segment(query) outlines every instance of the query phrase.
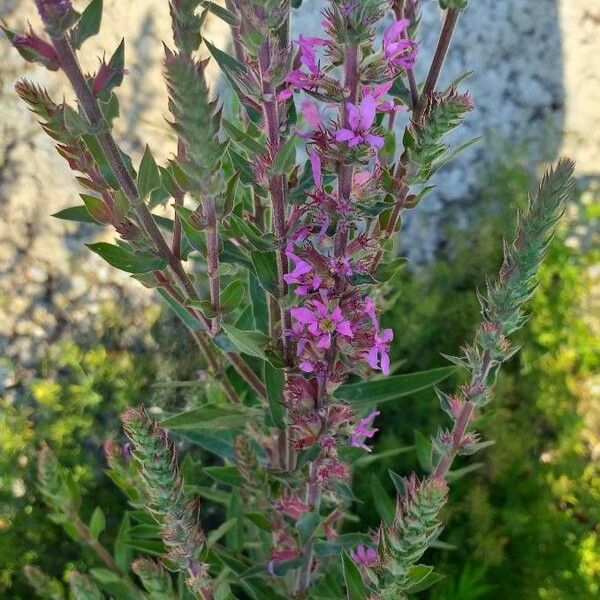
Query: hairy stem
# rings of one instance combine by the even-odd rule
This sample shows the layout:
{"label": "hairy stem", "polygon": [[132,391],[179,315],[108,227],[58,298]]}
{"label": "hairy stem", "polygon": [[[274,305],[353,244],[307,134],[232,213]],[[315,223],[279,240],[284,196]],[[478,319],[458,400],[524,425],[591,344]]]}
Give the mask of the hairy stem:
{"label": "hairy stem", "polygon": [[[279,174],[269,176],[269,187],[272,204],[272,230],[275,237],[276,248],[278,293],[280,304],[281,336],[284,355],[284,360],[287,365],[291,364],[290,343],[287,333],[291,328],[291,319],[289,310],[284,307],[281,301],[287,293],[287,285],[284,278],[288,271],[288,261],[285,253],[286,239],[285,194],[285,183],[283,175]],[[272,157],[276,155],[281,146],[279,130],[279,109],[276,93],[270,80],[271,54],[271,41],[267,38],[259,50],[259,65],[261,76],[264,101],[263,113]]]}
{"label": "hairy stem", "polygon": [[[432,474],[432,477],[441,480],[445,479],[461,447],[464,438],[473,416],[475,409],[475,405],[472,398],[467,397],[463,406],[455,421],[451,434],[452,444],[448,452],[441,456]],[[486,383],[491,368],[493,364],[491,358],[489,351],[485,351],[479,371],[473,374],[470,389],[473,390],[480,390]]]}
{"label": "hairy stem", "polygon": [[425,112],[429,96],[433,93],[446,57],[460,12],[458,9],[448,9],[445,18],[432,61],[423,89],[416,108],[413,114],[413,121],[417,126],[421,121]]}

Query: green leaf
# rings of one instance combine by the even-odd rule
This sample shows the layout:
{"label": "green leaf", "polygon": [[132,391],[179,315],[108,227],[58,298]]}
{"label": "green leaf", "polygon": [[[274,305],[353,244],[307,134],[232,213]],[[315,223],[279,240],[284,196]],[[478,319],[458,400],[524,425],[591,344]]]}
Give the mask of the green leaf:
{"label": "green leaf", "polygon": [[262,232],[252,224],[234,214],[231,214],[229,220],[230,230],[232,237],[236,237],[247,240],[249,242],[258,250],[263,252],[272,250],[274,246],[274,243],[271,235],[267,235]]}
{"label": "green leaf", "polygon": [[233,26],[237,25],[237,20],[234,14],[229,11],[223,7],[211,1],[204,0],[200,3],[202,7],[207,9],[226,23]]}
{"label": "green leaf", "polygon": [[285,426],[283,403],[284,378],[284,374],[283,370],[274,368],[269,362],[264,362],[264,378],[270,410],[271,417],[275,426],[279,429],[283,430]]}
{"label": "green leaf", "polygon": [[248,287],[254,319],[253,327],[263,333],[268,334],[269,329],[268,298],[263,288],[260,284],[258,278],[250,271],[248,271]]}
{"label": "green leaf", "polygon": [[265,360],[268,360],[264,350],[268,338],[259,332],[255,331],[244,331],[227,324],[223,324],[221,329],[226,333],[229,340],[239,352]]}
{"label": "green leaf", "polygon": [[168,417],[162,420],[161,424],[165,427],[172,429],[207,429],[212,430],[242,427],[259,416],[260,411],[239,405],[229,405],[215,406],[208,405]]}
{"label": "green leaf", "polygon": [[352,403],[354,407],[361,408],[374,404],[396,400],[433,386],[445,379],[456,371],[456,367],[442,367],[431,370],[389,377],[340,386],[333,395],[337,398],[346,400]]}
{"label": "green leaf", "polygon": [[104,514],[100,507],[96,507],[91,517],[90,522],[89,528],[93,538],[97,540],[100,534],[105,530],[106,526],[106,522]]}
{"label": "green leaf", "polygon": [[382,282],[386,282],[390,280],[395,276],[399,269],[403,267],[408,263],[408,259],[404,257],[399,257],[389,262],[380,264],[374,273],[374,277],[377,281]]}
{"label": "green leaf", "polygon": [[347,600],[364,600],[367,596],[367,590],[360,572],[357,566],[346,551],[345,549],[342,553],[342,559],[344,578],[346,589],[346,596]]}
{"label": "green leaf", "polygon": [[204,331],[203,325],[195,318],[181,305],[177,302],[164,290],[159,288],[158,292],[169,306],[182,321],[187,326],[196,331]]}
{"label": "green leaf", "polygon": [[433,449],[431,440],[424,435],[420,431],[415,431],[414,433],[416,453],[419,464],[425,471],[430,472],[433,470]]}
{"label": "green leaf", "polygon": [[71,34],[71,42],[75,49],[79,49],[85,41],[99,32],[101,24],[103,5],[103,0],[92,0],[85,9],[82,14],[77,25],[73,30]]}
{"label": "green leaf", "polygon": [[238,523],[238,518],[232,518],[224,522],[218,527],[210,532],[207,537],[207,542],[208,546],[213,546],[228,532]]}
{"label": "green leaf", "polygon": [[110,223],[112,219],[112,216],[106,204],[100,199],[94,196],[86,194],[79,194],[83,201],[88,212],[97,223],[104,224]]}
{"label": "green leaf", "polygon": [[233,123],[225,119],[222,119],[223,127],[233,141],[243,148],[250,152],[250,156],[255,156],[257,157],[265,153],[266,149],[265,147],[245,132],[236,127]]}
{"label": "green leaf", "polygon": [[102,590],[106,592],[117,600],[139,600],[138,594],[117,574],[107,569],[101,568],[92,568],[89,572],[92,577]]}
{"label": "green leaf", "polygon": [[243,515],[256,526],[260,529],[269,533],[272,531],[272,527],[270,519],[264,514],[259,512],[250,512]]}
{"label": "green leaf", "polygon": [[82,134],[81,138],[94,159],[99,170],[106,183],[112,188],[116,190],[120,189],[120,186],[112,168],[108,162],[95,136],[88,134]]}
{"label": "green leaf", "polygon": [[296,524],[296,529],[299,533],[302,545],[304,545],[314,536],[321,521],[320,516],[318,512],[313,511],[306,513],[300,517]]}
{"label": "green leaf", "polygon": [[467,475],[480,469],[485,466],[485,463],[473,463],[465,467],[449,471],[447,474],[447,479],[449,482],[453,482]]}
{"label": "green leaf", "polygon": [[235,458],[235,452],[233,438],[231,432],[227,431],[210,432],[206,430],[198,430],[176,429],[172,433],[202,448],[211,453],[224,459],[233,461]]}
{"label": "green leaf", "polygon": [[150,252],[140,251],[134,252],[128,249],[103,242],[86,244],[88,248],[101,257],[114,267],[129,273],[144,273],[155,270],[162,270],[166,268],[167,263],[166,259],[161,258]]}
{"label": "green leaf", "polygon": [[377,475],[372,475],[371,480],[371,491],[374,503],[375,506],[381,518],[388,526],[391,525],[394,519],[396,511],[396,504],[383,487]]}
{"label": "green leaf", "polygon": [[98,223],[90,214],[85,205],[75,206],[64,209],[51,215],[52,217],[64,220],[98,225]]}
{"label": "green leaf", "polygon": [[239,486],[244,482],[238,470],[235,466],[213,466],[211,467],[206,467],[202,470],[205,473],[216,482],[221,483],[235,487]]}
{"label": "green leaf", "polygon": [[241,103],[243,104],[250,118],[254,122],[258,122],[262,116],[259,110],[247,103],[246,96],[242,91],[240,87],[240,81],[247,71],[246,66],[239,62],[233,57],[218,48],[205,39],[204,41],[207,48],[227,78]]}
{"label": "green leaf", "polygon": [[272,175],[288,173],[295,163],[296,145],[296,140],[295,135],[292,135],[278,151],[273,160],[270,170]]}
{"label": "green leaf", "polygon": [[408,579],[405,592],[412,594],[426,590],[444,578],[442,574],[435,573],[433,567],[425,565],[414,565],[409,568]]}
{"label": "green leaf", "polygon": [[114,560],[122,571],[126,572],[129,568],[132,556],[132,550],[125,544],[125,540],[129,538],[129,531],[131,527],[131,522],[129,512],[125,512],[121,521],[114,547]]}
{"label": "green leaf", "polygon": [[252,264],[260,285],[264,290],[276,298],[278,295],[278,280],[276,256],[275,252],[271,251],[267,252],[253,251],[251,255]]}
{"label": "green leaf", "polygon": [[225,314],[232,312],[240,305],[244,297],[245,291],[245,287],[240,279],[236,279],[229,284],[222,292],[220,297],[220,301],[222,312]]}
{"label": "green leaf", "polygon": [[123,38],[119,45],[111,57],[108,64],[112,74],[104,86],[100,98],[105,101],[109,99],[111,93],[114,88],[120,86],[123,80],[125,72],[125,41]]}
{"label": "green leaf", "polygon": [[354,532],[340,535],[333,539],[329,540],[320,540],[315,543],[315,553],[319,556],[338,556],[345,549],[354,548],[361,544],[365,545],[369,545],[373,543],[372,538],[366,534]]}
{"label": "green leaf", "polygon": [[141,161],[137,181],[139,194],[142,199],[145,199],[150,196],[151,192],[161,186],[161,177],[159,169],[152,154],[148,145],[146,145],[145,151]]}

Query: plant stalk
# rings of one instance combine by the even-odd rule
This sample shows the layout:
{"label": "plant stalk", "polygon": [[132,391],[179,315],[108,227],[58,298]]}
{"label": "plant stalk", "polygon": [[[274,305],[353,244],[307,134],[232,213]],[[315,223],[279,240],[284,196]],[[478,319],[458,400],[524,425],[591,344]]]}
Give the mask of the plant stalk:
{"label": "plant stalk", "polygon": [[448,9],[444,21],[437,45],[427,77],[419,100],[416,109],[413,114],[413,122],[418,126],[423,118],[427,105],[428,99],[434,91],[450,45],[452,38],[460,13],[459,9]]}

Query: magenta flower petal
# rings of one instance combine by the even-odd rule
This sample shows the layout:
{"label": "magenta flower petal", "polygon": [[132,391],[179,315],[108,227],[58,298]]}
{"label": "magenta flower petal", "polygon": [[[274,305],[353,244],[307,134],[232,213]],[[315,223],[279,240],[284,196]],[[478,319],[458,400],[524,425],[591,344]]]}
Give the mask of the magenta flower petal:
{"label": "magenta flower petal", "polygon": [[301,104],[301,111],[307,123],[314,128],[318,128],[321,123],[321,116],[318,108],[316,103],[308,100],[304,100]]}
{"label": "magenta flower petal", "polygon": [[301,307],[297,308],[292,308],[290,312],[292,317],[301,323],[309,325],[310,324],[316,323],[317,319],[313,312],[306,308]]}
{"label": "magenta flower petal", "polygon": [[354,131],[349,129],[344,128],[339,130],[338,130],[335,137],[337,142],[348,141],[353,139],[357,136],[356,135]]}
{"label": "magenta flower petal", "polygon": [[345,336],[352,338],[354,335],[351,326],[350,321],[346,320],[337,325],[336,330],[339,333]]}
{"label": "magenta flower petal", "polygon": [[366,139],[370,146],[377,149],[382,149],[385,144],[385,139],[381,136],[376,135],[372,134],[367,134]]}
{"label": "magenta flower petal", "polygon": [[311,163],[312,175],[315,186],[319,188],[322,187],[322,169],[321,160],[318,154],[315,150],[311,149],[308,152],[309,159]]}
{"label": "magenta flower petal", "polygon": [[385,29],[383,37],[385,44],[396,40],[401,34],[404,31],[409,27],[410,23],[408,19],[403,18],[396,21],[392,23]]}
{"label": "magenta flower petal", "polygon": [[389,375],[390,371],[390,360],[389,356],[386,351],[381,351],[381,370],[384,375]]}
{"label": "magenta flower petal", "polygon": [[360,112],[358,107],[353,104],[348,102],[346,105],[347,116],[347,120],[349,125],[352,130],[356,130],[360,125]]}
{"label": "magenta flower petal", "polygon": [[359,110],[360,116],[360,121],[359,119],[360,126],[364,129],[369,129],[373,124],[375,119],[376,111],[376,106],[377,106],[375,98],[371,95],[366,95],[361,102]]}

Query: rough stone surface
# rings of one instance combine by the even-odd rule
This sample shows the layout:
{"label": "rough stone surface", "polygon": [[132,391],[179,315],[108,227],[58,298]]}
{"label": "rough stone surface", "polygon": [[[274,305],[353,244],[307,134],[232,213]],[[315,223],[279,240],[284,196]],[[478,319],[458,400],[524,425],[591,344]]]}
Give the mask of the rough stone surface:
{"label": "rough stone surface", "polygon": [[[600,172],[600,78],[596,64],[600,51],[600,6],[596,0],[474,0],[460,23],[441,83],[445,85],[468,68],[476,72],[465,84],[474,96],[476,108],[457,141],[484,134],[487,142],[471,149],[437,177],[438,190],[406,218],[408,229],[404,239],[416,259],[430,257],[439,240],[440,221],[450,214],[454,220],[466,214],[464,204],[477,202],[476,189],[499,157],[524,153],[532,166],[556,157],[563,149],[579,162],[580,174],[592,177]],[[0,45],[0,354],[21,364],[35,361],[47,343],[67,330],[86,327],[105,299],[141,306],[150,301],[150,295],[124,275],[118,274],[90,254],[81,242],[90,241],[96,230],[60,222],[47,216],[77,202],[77,191],[69,171],[13,91],[14,82],[23,74],[48,87],[54,97],[69,93],[61,76],[24,64],[4,40]],[[161,39],[170,40],[167,0],[125,3],[107,0],[102,35],[86,43],[83,66],[91,72],[104,49],[109,55],[123,36],[127,38],[128,76],[119,92],[122,111],[116,135],[126,150],[138,158],[147,140],[160,159],[172,154],[175,144],[165,123],[166,97],[160,74]],[[418,69],[420,78],[425,73],[439,29],[440,13],[436,2],[429,0],[423,6],[423,42]],[[23,28],[28,18],[35,22],[31,2],[23,0],[0,0],[0,19],[7,19],[15,30]],[[315,32],[320,20],[318,0],[308,0],[297,17],[296,31]],[[226,43],[226,33],[215,18],[209,22],[207,37],[220,46]]]}

